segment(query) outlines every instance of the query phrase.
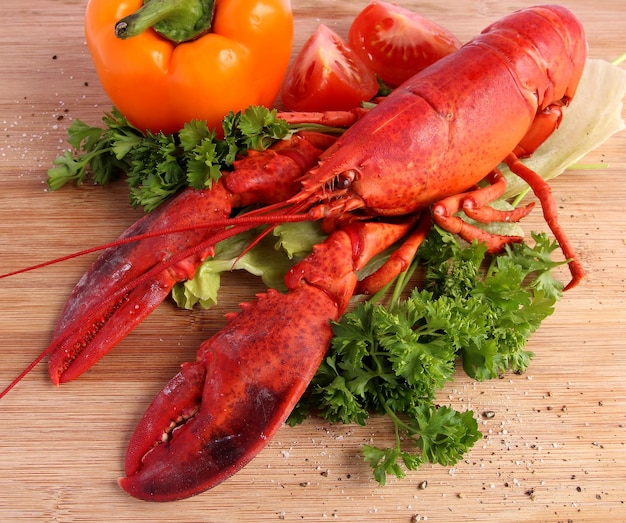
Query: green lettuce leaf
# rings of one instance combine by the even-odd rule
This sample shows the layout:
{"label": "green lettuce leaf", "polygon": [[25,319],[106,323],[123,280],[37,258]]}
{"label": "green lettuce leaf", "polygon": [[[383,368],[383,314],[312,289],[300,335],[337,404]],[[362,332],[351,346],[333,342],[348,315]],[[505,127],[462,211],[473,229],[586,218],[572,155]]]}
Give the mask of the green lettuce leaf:
{"label": "green lettuce leaf", "polygon": [[[565,109],[562,124],[535,152],[531,157],[524,159],[523,163],[542,176],[546,181],[559,175],[586,155],[601,145],[614,134],[626,127],[621,117],[624,97],[626,93],[626,71],[606,61],[598,59],[588,59],[577,92],[569,106]],[[503,165],[502,171],[507,179],[508,187],[502,199],[509,199],[527,190],[527,184]]]}
{"label": "green lettuce leaf", "polygon": [[264,237],[252,249],[246,250],[261,234],[262,229],[254,229],[225,240],[216,245],[214,256],[206,260],[199,266],[193,279],[175,285],[172,291],[172,297],[180,308],[191,309],[197,304],[204,308],[209,308],[217,304],[221,273],[236,270],[243,270],[260,277],[267,286],[280,290],[286,290],[283,279],[285,274],[290,267],[309,253],[314,245],[322,241],[324,237],[317,222],[304,222],[296,224],[283,224],[276,227],[270,235]]}

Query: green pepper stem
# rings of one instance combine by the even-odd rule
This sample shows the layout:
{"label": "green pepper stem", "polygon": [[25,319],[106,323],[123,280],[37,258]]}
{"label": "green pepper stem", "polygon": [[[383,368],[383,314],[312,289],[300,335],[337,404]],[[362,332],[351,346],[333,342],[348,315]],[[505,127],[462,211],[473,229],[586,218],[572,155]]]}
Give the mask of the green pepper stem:
{"label": "green pepper stem", "polygon": [[179,43],[195,39],[210,31],[213,17],[215,0],[145,0],[144,4],[135,12],[118,21],[115,26],[115,34],[117,38],[125,39],[137,36],[150,28],[175,43]]}

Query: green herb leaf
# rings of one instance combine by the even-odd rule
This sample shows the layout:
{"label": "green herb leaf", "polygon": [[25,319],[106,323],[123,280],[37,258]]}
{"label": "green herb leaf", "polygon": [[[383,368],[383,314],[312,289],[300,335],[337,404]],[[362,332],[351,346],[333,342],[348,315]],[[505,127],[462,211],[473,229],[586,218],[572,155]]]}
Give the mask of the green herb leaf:
{"label": "green herb leaf", "polygon": [[230,168],[237,157],[246,154],[249,149],[264,150],[279,139],[286,137],[290,131],[288,124],[277,117],[277,111],[261,107],[250,107],[243,112],[231,113],[223,120],[224,138],[218,138],[215,130],[209,130],[205,122],[196,120],[189,122],[176,134],[141,132],[133,126],[116,109],[103,117],[103,127],[90,126],[77,119],[68,129],[68,142],[75,150],[66,151],[53,162],[54,166],[48,172],[48,185],[54,191],[72,180],[77,184],[84,183],[90,174],[95,184],[106,184],[125,172],[130,189],[130,202],[133,207],[142,206],[146,212],[151,211],[185,187],[200,189],[211,187],[222,175],[222,170]]}
{"label": "green herb leaf", "polygon": [[422,404],[413,409],[410,413],[410,433],[420,435],[415,444],[420,450],[424,461],[448,466],[456,464],[473,445],[482,437],[472,411],[461,413],[447,406],[436,407],[432,405]]}
{"label": "green herb leaf", "polygon": [[561,294],[562,286],[552,275],[552,270],[561,264],[550,257],[557,245],[544,234],[532,234],[536,245],[516,244],[488,260],[485,245],[475,243],[462,248],[453,235],[434,227],[419,251],[416,263],[426,266],[424,290],[414,289],[407,298],[397,300],[386,306],[369,302],[362,303],[333,325],[334,336],[329,353],[296,409],[296,414],[289,423],[301,421],[309,411],[333,422],[365,424],[370,413],[384,414],[393,421],[397,444],[388,448],[366,445],[363,449],[364,459],[370,464],[375,479],[383,486],[389,474],[402,479],[406,470],[413,470],[427,462],[453,466],[482,437],[472,411],[459,412],[448,406],[435,404],[438,392],[452,379],[456,360],[461,359],[466,373],[478,380],[494,378],[507,371],[524,372],[533,354],[524,349],[528,338],[554,309],[554,304]]}
{"label": "green herb leaf", "polygon": [[[88,169],[93,169],[95,183],[106,184],[115,178],[128,167],[123,160],[124,154],[115,148],[115,141],[120,128],[125,127],[121,115],[115,111],[111,114],[106,114],[103,118],[105,128],[93,127],[79,120],[75,120],[68,129],[67,134],[68,143],[78,152],[65,151],[53,161],[54,167],[48,170],[48,185],[51,190],[57,190],[67,183],[73,181],[77,184],[84,183],[88,175]],[[138,132],[131,127],[130,135]]]}
{"label": "green herb leaf", "polygon": [[225,120],[230,120],[228,126],[225,126],[225,134],[229,135],[245,148],[256,150],[265,150],[270,146],[278,139],[285,138],[289,133],[289,127],[286,121],[277,118],[277,109],[269,110],[261,106],[251,106],[242,113],[235,114],[231,113]]}

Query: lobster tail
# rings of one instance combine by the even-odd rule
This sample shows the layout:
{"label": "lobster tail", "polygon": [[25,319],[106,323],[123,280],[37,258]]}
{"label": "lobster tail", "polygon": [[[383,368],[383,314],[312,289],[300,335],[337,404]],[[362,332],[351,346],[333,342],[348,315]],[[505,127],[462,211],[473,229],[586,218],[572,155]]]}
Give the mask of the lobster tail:
{"label": "lobster tail", "polygon": [[546,69],[547,75],[553,79],[554,87],[553,100],[564,100],[566,105],[574,97],[585,65],[588,52],[588,45],[583,26],[577,18],[570,10],[558,5],[548,5],[544,6],[538,6],[532,11],[535,16],[545,17],[548,23],[557,33],[563,44],[562,51],[558,51],[555,40],[551,39],[540,47],[543,57],[547,64]]}

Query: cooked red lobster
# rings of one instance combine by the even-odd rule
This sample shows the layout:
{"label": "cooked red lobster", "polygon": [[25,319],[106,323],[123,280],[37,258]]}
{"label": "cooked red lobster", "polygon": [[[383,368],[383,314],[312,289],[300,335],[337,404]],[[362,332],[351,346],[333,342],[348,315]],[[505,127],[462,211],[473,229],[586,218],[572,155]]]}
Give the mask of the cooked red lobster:
{"label": "cooked red lobster", "polygon": [[[587,45],[582,25],[570,11],[560,6],[540,6],[518,11],[493,24],[459,50],[417,74],[363,116],[345,113],[348,129],[339,139],[317,134],[297,135],[263,153],[252,153],[208,191],[187,190],[156,212],[145,216],[123,234],[119,243],[107,248],[79,282],[68,301],[48,350],[50,376],[55,384],[71,380],[87,370],[160,303],[175,283],[190,278],[218,241],[264,223],[270,227],[285,221],[321,220],[329,237],[286,274],[287,293],[270,290],[227,317],[229,324],[199,347],[196,362],[186,363],[151,404],[132,436],[120,485],[134,497],[163,502],[187,497],[211,488],[243,467],[264,447],[286,419],[319,366],[332,338],[331,323],[343,314],[353,294],[375,292],[406,268],[432,222],[466,239],[485,241],[492,253],[521,238],[489,234],[458,217],[459,210],[478,222],[517,221],[530,212],[532,205],[509,211],[496,210],[487,205],[504,193],[506,181],[496,167],[503,162],[530,185],[541,204],[547,222],[569,262],[572,278],[566,288],[577,286],[584,274],[580,261],[558,223],[556,209],[548,184],[518,160],[533,152],[561,122],[562,110],[574,96],[586,59]],[[361,282],[355,275],[373,256],[401,240],[401,245],[379,270]],[[255,203],[261,207],[231,219],[232,209]]]}

